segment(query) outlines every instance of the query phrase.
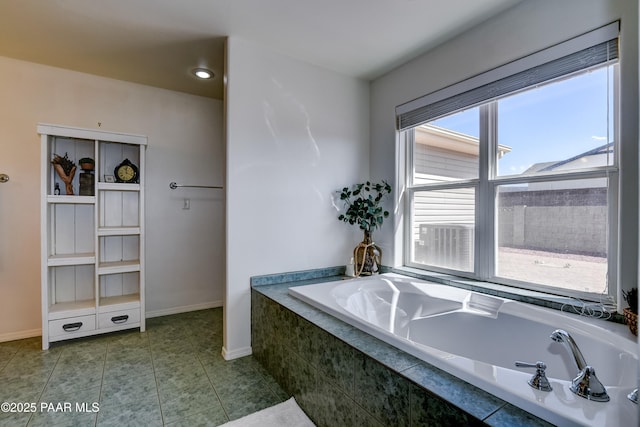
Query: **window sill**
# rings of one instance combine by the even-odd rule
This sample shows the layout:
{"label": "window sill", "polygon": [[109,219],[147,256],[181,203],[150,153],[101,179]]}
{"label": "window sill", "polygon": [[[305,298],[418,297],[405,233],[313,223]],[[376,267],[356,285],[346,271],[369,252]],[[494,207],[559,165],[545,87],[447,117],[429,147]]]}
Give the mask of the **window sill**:
{"label": "window sill", "polygon": [[557,310],[568,313],[617,322],[624,323],[624,317],[616,311],[616,307],[590,302],[584,302],[579,299],[545,293],[537,291],[522,289],[494,283],[484,282],[466,278],[404,266],[400,267],[385,267],[383,272],[392,272],[447,285],[526,303]]}

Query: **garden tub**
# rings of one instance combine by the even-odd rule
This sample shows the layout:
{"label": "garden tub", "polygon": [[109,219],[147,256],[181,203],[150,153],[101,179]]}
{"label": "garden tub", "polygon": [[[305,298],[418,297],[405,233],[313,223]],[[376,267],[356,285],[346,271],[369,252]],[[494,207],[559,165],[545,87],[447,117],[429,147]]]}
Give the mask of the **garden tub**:
{"label": "garden tub", "polygon": [[[290,294],[408,353],[504,400],[556,425],[576,425],[617,427],[638,425],[638,406],[626,397],[638,386],[637,342],[624,325],[588,318],[414,278],[388,273],[369,277],[291,287]],[[571,381],[578,373],[575,359],[563,344],[553,341],[549,336],[557,329],[562,329],[573,337],[588,364],[592,366],[611,399],[607,402],[597,402],[580,397],[570,391]],[[536,369],[515,368],[515,361],[533,362],[542,361],[547,365],[546,375],[552,387],[550,392],[534,389],[527,384]]]}

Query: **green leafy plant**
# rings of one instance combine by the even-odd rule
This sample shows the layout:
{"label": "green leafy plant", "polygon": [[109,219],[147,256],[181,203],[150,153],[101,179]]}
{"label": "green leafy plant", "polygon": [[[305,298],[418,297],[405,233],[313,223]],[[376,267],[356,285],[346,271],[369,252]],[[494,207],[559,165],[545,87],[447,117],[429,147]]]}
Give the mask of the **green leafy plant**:
{"label": "green leafy plant", "polygon": [[630,309],[633,313],[638,314],[638,295],[637,293],[638,291],[636,287],[630,289],[628,292],[622,291],[624,299],[627,303],[628,304]]}
{"label": "green leafy plant", "polygon": [[381,227],[385,218],[389,217],[389,212],[383,209],[381,205],[384,196],[390,194],[392,190],[390,185],[385,181],[378,183],[374,183],[368,182],[353,185],[351,188],[347,187],[343,188],[340,194],[340,200],[344,202],[346,208],[346,212],[337,216],[340,221],[347,222],[352,225],[357,224],[359,228],[370,233],[377,228]]}

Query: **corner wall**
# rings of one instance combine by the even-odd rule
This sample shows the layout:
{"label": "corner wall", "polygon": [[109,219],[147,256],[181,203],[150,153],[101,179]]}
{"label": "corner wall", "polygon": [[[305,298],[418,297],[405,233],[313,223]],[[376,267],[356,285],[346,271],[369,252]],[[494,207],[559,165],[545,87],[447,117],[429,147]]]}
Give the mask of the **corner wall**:
{"label": "corner wall", "polygon": [[[146,241],[147,262],[146,307],[148,316],[221,305],[223,296],[224,236],[224,193],[207,190],[169,190],[169,181],[206,185],[219,185],[224,179],[224,143],[222,135],[222,101],[216,100],[0,57],[0,148],[0,172],[10,175],[10,182],[0,185],[0,341],[40,335],[41,321],[40,306],[40,140],[36,127],[39,122],[148,135],[146,191],[147,234]],[[183,198],[191,198],[191,210],[182,210]]]}
{"label": "corner wall", "polygon": [[227,251],[224,340],[223,355],[229,359],[251,354],[250,293],[250,276],[343,265],[349,261],[349,255],[361,237],[353,227],[339,223],[331,198],[333,191],[368,177],[369,151],[369,83],[308,64],[235,37],[230,37],[227,42],[226,132],[227,148]]}

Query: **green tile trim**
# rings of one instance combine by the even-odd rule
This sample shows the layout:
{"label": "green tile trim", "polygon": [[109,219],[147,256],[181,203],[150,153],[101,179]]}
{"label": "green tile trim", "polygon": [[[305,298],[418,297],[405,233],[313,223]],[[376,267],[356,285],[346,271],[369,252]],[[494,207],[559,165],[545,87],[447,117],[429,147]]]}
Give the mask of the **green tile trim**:
{"label": "green tile trim", "polygon": [[336,276],[344,275],[345,270],[345,266],[335,266],[337,267],[332,267],[298,271],[264,275],[251,277],[250,282],[251,286],[257,286],[268,285],[314,279],[325,278],[333,278]]}
{"label": "green tile trim", "polygon": [[[337,276],[252,287],[252,345],[255,357],[288,394],[293,395],[312,420],[320,426],[332,424],[324,422],[326,415],[318,408],[335,407],[336,403],[327,402],[320,404],[324,399],[323,390],[333,390],[331,396],[341,396],[340,407],[348,407],[349,419],[359,420],[359,425],[388,425],[392,420],[388,417],[390,413],[398,425],[419,425],[423,422],[463,422],[468,425],[490,425],[499,420],[508,419],[518,425],[518,419],[525,425],[549,425],[546,422],[526,412],[513,407],[502,400],[398,349],[387,344],[323,312],[288,295],[289,287],[341,279]],[[323,353],[327,348],[340,348],[335,360],[331,360],[329,352]],[[341,369],[345,378],[355,378],[344,384],[337,380]],[[376,377],[385,379],[379,382],[371,380]],[[353,374],[349,370],[349,363],[353,363]],[[389,409],[381,412],[376,409],[381,407]],[[369,392],[375,392],[376,396],[368,396]],[[368,405],[373,401],[379,404]]]}

